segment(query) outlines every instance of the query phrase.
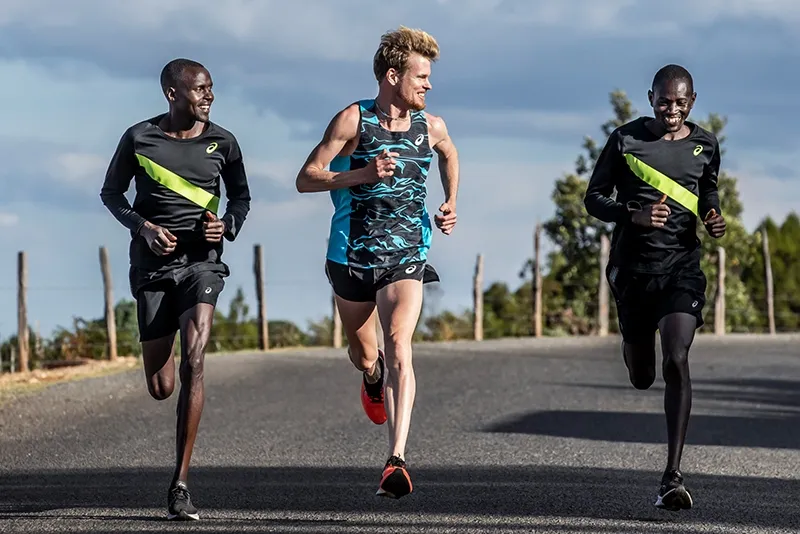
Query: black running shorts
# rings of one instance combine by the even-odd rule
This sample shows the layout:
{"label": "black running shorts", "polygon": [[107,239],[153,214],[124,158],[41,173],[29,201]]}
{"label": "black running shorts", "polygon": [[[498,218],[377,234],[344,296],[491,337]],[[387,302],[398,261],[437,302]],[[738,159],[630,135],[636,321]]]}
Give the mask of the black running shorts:
{"label": "black running shorts", "polygon": [[131,291],[137,302],[137,314],[140,337],[142,342],[161,338],[175,333],[179,328],[179,319],[182,314],[200,303],[206,303],[216,307],[218,298],[225,285],[224,278],[230,275],[227,265],[223,263],[204,264],[192,264],[165,272],[149,273],[133,267],[130,270],[130,279]]}
{"label": "black running shorts", "polygon": [[336,295],[345,300],[357,302],[375,302],[378,291],[392,283],[406,279],[420,280],[422,283],[439,282],[439,276],[431,266],[424,262],[407,263],[386,269],[377,268],[363,269],[353,267],[327,260],[325,268],[326,275]]}
{"label": "black running shorts", "polygon": [[612,294],[616,302],[620,332],[625,342],[633,344],[652,344],[660,320],[665,316],[672,313],[687,313],[695,316],[697,320],[697,329],[704,325],[704,321],[702,312],[706,302],[705,295],[707,280],[697,261],[688,261],[675,266],[673,272],[666,274],[651,274],[632,272],[609,264],[606,270],[607,277]]}

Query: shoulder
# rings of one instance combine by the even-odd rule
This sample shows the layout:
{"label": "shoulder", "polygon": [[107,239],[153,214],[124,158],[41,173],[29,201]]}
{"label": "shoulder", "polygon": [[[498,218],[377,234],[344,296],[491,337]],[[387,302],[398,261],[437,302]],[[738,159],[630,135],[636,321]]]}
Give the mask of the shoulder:
{"label": "shoulder", "polygon": [[209,121],[207,133],[198,138],[202,144],[212,143],[208,146],[218,145],[218,149],[225,157],[226,161],[231,162],[242,158],[241,149],[237,138],[233,132],[224,127],[219,124]]}
{"label": "shoulder", "polygon": [[361,119],[363,114],[369,112],[372,108],[373,100],[359,100],[361,101],[354,102],[348,105],[339,111],[333,119],[344,124],[357,124]]}
{"label": "shoulder", "polygon": [[360,125],[363,115],[367,109],[368,101],[354,102],[339,110],[331,120],[327,129],[326,137],[337,139],[351,139],[359,135]]}
{"label": "shoulder", "polygon": [[716,147],[719,143],[717,136],[712,132],[696,123],[692,122],[688,124],[690,124],[694,130],[693,135],[696,139],[705,141],[709,144]]}
{"label": "shoulder", "polygon": [[156,116],[145,119],[130,126],[124,131],[123,137],[133,140],[140,135],[152,130],[156,128],[163,115],[156,115]]}
{"label": "shoulder", "polygon": [[212,136],[220,138],[224,142],[228,143],[233,146],[238,146],[238,140],[232,132],[226,128],[218,124],[213,122],[209,122],[209,126],[210,132],[207,132]]}
{"label": "shoulder", "polygon": [[428,126],[429,134],[432,138],[439,139],[444,139],[448,137],[448,133],[447,126],[444,119],[440,116],[434,115],[427,112],[423,112]]}
{"label": "shoulder", "polygon": [[649,117],[642,116],[627,122],[618,127],[612,132],[611,137],[620,138],[637,135],[647,128],[645,124]]}

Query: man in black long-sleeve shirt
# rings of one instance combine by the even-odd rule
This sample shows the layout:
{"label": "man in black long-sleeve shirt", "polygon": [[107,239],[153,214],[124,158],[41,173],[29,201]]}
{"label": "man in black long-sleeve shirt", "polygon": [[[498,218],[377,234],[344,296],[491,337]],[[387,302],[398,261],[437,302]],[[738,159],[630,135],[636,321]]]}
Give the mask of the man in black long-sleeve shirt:
{"label": "man in black long-sleeve shirt", "polygon": [[674,511],[691,508],[692,496],[683,484],[680,463],[691,406],[691,384],[687,356],[697,328],[704,324],[702,310],[705,304],[706,277],[700,268],[700,242],[696,233],[696,222],[700,216],[708,233],[716,239],[725,234],[725,223],[718,200],[717,181],[720,164],[720,148],[715,136],[687,119],[696,99],[691,75],[683,67],[668,64],[657,72],[648,95],[655,117],[641,117],[622,126],[612,133],[596,163],[585,197],[585,205],[589,214],[603,221],[616,223],[611,242],[612,251],[606,273],[617,307],[623,343],[623,355],[632,384],[638,389],[648,389],[655,380],[655,331],[660,331],[665,384],[665,410],[668,434],[668,459],[655,506]]}
{"label": "man in black long-sleeve shirt", "polygon": [[[174,389],[175,367],[172,353],[176,332],[180,331],[182,353],[180,371],[181,389],[178,403],[175,470],[168,494],[168,519],[198,519],[197,509],[192,505],[187,483],[189,465],[204,402],[203,363],[217,301],[230,270],[222,260],[222,237],[232,242],[240,231],[250,208],[250,193],[239,145],[234,135],[209,120],[210,107],[214,99],[211,76],[201,64],[184,58],[167,63],[161,74],[161,86],[169,104],[169,112],[133,125],[125,131],[110,163],[100,195],[103,203],[120,223],[130,230],[130,288],[137,302],[140,338],[149,393],[157,400],[167,399]],[[227,202],[225,215],[219,219],[220,177],[225,183]],[[135,177],[136,196],[132,207],[124,195]]]}

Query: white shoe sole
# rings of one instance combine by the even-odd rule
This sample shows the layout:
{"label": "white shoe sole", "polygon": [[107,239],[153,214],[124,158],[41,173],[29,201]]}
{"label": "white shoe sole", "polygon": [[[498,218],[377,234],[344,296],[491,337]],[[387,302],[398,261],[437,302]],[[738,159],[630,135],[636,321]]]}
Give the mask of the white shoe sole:
{"label": "white shoe sole", "polygon": [[693,508],[693,500],[690,493],[682,486],[670,490],[662,496],[660,494],[654,504],[655,507],[671,511],[678,511],[682,509],[687,510]]}

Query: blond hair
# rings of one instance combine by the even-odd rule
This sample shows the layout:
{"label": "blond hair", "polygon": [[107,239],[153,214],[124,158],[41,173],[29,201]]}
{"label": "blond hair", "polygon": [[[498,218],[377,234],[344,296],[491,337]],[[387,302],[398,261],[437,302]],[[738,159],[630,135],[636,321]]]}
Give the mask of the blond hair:
{"label": "blond hair", "polygon": [[377,81],[382,81],[389,69],[394,69],[402,74],[406,68],[410,54],[418,54],[432,62],[436,61],[439,56],[439,46],[435,38],[422,30],[408,28],[402,25],[396,30],[390,31],[382,35],[380,44],[373,61],[373,70]]}

